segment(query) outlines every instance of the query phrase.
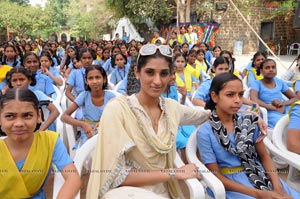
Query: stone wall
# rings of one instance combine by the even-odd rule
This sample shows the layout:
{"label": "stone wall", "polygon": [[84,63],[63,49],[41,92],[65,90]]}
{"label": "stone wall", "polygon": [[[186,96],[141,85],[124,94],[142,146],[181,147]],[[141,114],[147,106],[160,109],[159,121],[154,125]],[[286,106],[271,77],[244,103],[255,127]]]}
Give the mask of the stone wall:
{"label": "stone wall", "polygon": [[[221,24],[219,31],[216,38],[216,45],[220,45],[224,49],[228,50],[233,51],[235,42],[238,41],[243,41],[243,54],[252,54],[259,49],[259,40],[257,37],[238,13],[230,3],[228,3],[228,8],[226,12],[215,12],[213,17],[215,21]],[[251,12],[244,10],[240,10],[251,25],[258,35],[260,35],[261,27],[261,22],[274,22],[274,33],[273,42],[276,44],[280,44],[281,54],[286,54],[286,45],[292,43],[298,40],[297,36],[296,38],[297,31],[292,28],[293,19],[293,15],[287,16],[279,16],[274,19],[268,19],[271,10],[267,8],[262,4],[261,4],[251,6]],[[264,42],[270,42],[269,39]],[[215,2],[222,1],[223,0],[218,0]]]}

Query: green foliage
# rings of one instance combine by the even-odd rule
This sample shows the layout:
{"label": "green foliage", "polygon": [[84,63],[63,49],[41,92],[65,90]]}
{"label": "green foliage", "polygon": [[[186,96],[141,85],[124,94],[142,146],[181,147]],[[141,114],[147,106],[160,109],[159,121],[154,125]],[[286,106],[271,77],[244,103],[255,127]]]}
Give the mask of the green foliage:
{"label": "green foliage", "polygon": [[29,4],[29,0],[9,0],[10,2],[15,3],[16,3],[21,6],[28,6]]}
{"label": "green foliage", "polygon": [[115,26],[116,22],[113,17],[112,11],[107,8],[103,0],[91,0],[87,3],[86,1],[71,0],[70,5],[71,5],[69,9],[66,13],[68,21],[67,22],[67,26],[70,27],[71,32],[72,36],[83,38],[99,39],[103,33],[111,32],[110,29]]}
{"label": "green foliage", "polygon": [[109,7],[115,11],[116,17],[120,18],[126,16],[137,26],[141,25],[145,25],[146,19],[151,19],[152,23],[153,21],[155,26],[159,23],[168,23],[168,22],[172,16],[172,10],[174,10],[174,6],[167,1],[169,0],[138,0],[140,1],[132,0],[106,0],[107,3]]}

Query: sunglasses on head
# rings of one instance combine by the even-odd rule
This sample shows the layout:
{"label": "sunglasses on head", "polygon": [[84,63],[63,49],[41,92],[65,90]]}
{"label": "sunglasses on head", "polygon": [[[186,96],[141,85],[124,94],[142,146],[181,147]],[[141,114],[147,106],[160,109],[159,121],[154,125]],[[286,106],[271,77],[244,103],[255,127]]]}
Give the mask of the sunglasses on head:
{"label": "sunglasses on head", "polygon": [[137,60],[138,63],[140,56],[147,56],[155,54],[158,49],[162,55],[167,57],[172,58],[173,55],[172,50],[169,46],[165,45],[145,44],[147,45],[142,46],[140,50],[139,49],[139,54]]}

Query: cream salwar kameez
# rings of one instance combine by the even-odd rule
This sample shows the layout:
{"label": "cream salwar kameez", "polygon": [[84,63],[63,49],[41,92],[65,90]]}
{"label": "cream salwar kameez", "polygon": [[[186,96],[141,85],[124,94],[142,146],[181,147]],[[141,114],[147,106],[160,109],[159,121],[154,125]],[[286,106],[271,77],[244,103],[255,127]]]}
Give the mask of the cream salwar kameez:
{"label": "cream salwar kameez", "polygon": [[[110,101],[106,106],[99,124],[99,132],[97,146],[93,155],[93,159],[92,168],[87,193],[87,198],[92,199],[100,197],[109,198],[113,195],[117,198],[116,194],[110,194],[109,189],[115,193],[119,190],[124,192],[124,189],[130,191],[130,187],[125,188],[123,187],[118,188],[129,174],[131,168],[140,169],[146,171],[164,169],[174,167],[173,163],[176,155],[176,136],[178,125],[200,125],[209,118],[210,111],[196,110],[180,104],[171,99],[160,98],[160,105],[162,112],[158,126],[158,132],[155,132],[152,126],[151,120],[139,102],[135,95],[127,97],[121,96]],[[140,187],[146,190],[145,193],[149,191],[162,197],[169,198],[183,198],[177,180],[170,180],[166,183],[161,183]]]}

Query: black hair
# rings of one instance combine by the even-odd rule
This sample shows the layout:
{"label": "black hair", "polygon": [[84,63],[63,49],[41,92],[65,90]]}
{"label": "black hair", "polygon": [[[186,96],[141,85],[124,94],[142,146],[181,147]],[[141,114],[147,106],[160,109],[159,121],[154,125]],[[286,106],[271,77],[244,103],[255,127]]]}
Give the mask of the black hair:
{"label": "black hair", "polygon": [[220,64],[224,64],[225,62],[229,67],[229,62],[228,58],[220,56],[216,58],[213,64],[213,67],[212,66],[211,70],[214,74],[216,72],[212,69],[214,68],[212,67],[217,68]]}
{"label": "black hair", "polygon": [[25,75],[29,80],[31,80],[30,86],[34,86],[36,85],[36,81],[35,76],[31,71],[23,67],[14,67],[16,68],[12,68],[6,75],[6,79],[8,83],[8,87],[11,88],[13,88],[11,81],[12,75],[16,73],[20,73]]}
{"label": "black hair", "polygon": [[219,95],[219,93],[225,86],[227,82],[231,81],[238,80],[242,83],[242,82],[238,77],[231,73],[222,73],[222,74],[215,76],[212,81],[209,91],[209,99],[206,101],[205,108],[206,109],[212,110],[211,111],[215,109],[216,103],[212,100],[211,93],[213,92],[217,94],[215,95]]}
{"label": "black hair", "polygon": [[[36,96],[32,91],[27,88],[12,88],[8,90],[7,91],[0,99],[0,110],[3,109],[6,103],[13,100],[18,100],[24,102],[31,102],[35,110],[39,113],[39,102]],[[40,123],[37,123],[34,131],[38,130]],[[2,131],[0,127],[0,134],[2,135],[6,135],[5,132]]]}
{"label": "black hair", "polygon": [[[185,56],[186,59],[189,53],[189,48],[187,52],[183,52],[182,50],[184,56]],[[189,44],[187,43],[183,43],[181,46],[181,50],[183,46],[186,45],[189,47]]]}
{"label": "black hair", "polygon": [[214,46],[212,50],[213,51],[218,48],[219,48],[221,52],[222,50],[223,49],[219,46]]}
{"label": "black hair", "polygon": [[55,53],[51,48],[47,49],[46,53],[47,51],[49,53],[53,64],[51,65],[54,66],[54,62],[53,59],[54,57],[57,61],[57,64],[60,65],[60,60],[57,55],[57,53]]}
{"label": "black hair", "polygon": [[91,54],[93,60],[97,59],[96,58],[96,53],[93,49],[89,48],[81,48],[76,55],[77,56],[77,60],[81,60],[81,58],[85,52],[86,54],[87,52]]}
{"label": "black hair", "polygon": [[[103,50],[102,54],[103,54],[101,59],[105,62],[108,58],[109,60],[110,54],[110,48],[108,47],[103,47]],[[108,51],[109,55],[107,59],[105,60],[103,60],[103,56],[105,51]]]}
{"label": "black hair", "polygon": [[115,68],[115,64],[113,60],[114,60],[115,55],[113,55],[113,52],[117,47],[120,51],[121,53],[121,50],[119,46],[112,46],[111,51],[111,60],[110,67]]}
{"label": "black hair", "polygon": [[63,64],[65,65],[63,66],[67,68],[65,69],[69,68],[69,66],[71,62],[72,61],[70,56],[68,54],[68,49],[72,49],[75,53],[75,56],[78,56],[78,51],[76,47],[74,46],[71,46],[67,47],[65,52],[66,56],[65,60]]}
{"label": "black hair", "polygon": [[120,47],[115,45],[116,46],[112,46],[111,51],[111,55],[113,55],[113,52],[117,47],[120,51],[121,53],[121,51]]}
{"label": "black hair", "polygon": [[161,54],[159,50],[157,48],[157,50],[154,54],[145,56],[140,55],[137,63],[137,68],[138,72],[140,72],[142,68],[146,65],[149,60],[149,59],[156,58],[164,58],[169,64],[169,68],[171,72],[172,70],[172,66],[173,68],[172,62],[172,58],[170,57],[165,56]]}
{"label": "black hair", "polygon": [[45,56],[46,57],[47,57],[50,62],[51,60],[51,67],[55,66],[54,65],[54,63],[52,59],[50,54],[47,52],[42,52],[39,58],[40,61],[41,57]]}
{"label": "black hair", "polygon": [[[200,49],[196,51],[197,56],[199,53],[203,53],[204,57],[204,59],[203,59],[205,63],[207,66],[206,73],[209,71],[210,65],[207,61],[205,57],[205,51],[201,49]],[[194,44],[194,46],[195,46],[195,45]]]}
{"label": "black hair", "polygon": [[138,48],[136,46],[130,45],[128,48],[128,53],[130,56],[134,56],[130,54],[130,52],[131,48],[135,48],[135,49],[138,54]]}
{"label": "black hair", "polygon": [[255,68],[254,62],[257,57],[261,56],[265,57],[266,60],[267,58],[267,54],[265,52],[261,51],[257,51],[253,56],[252,61],[252,68]]}
{"label": "black hair", "polygon": [[18,63],[17,58],[18,54],[17,56],[17,50],[15,46],[11,45],[6,45],[4,48],[3,61],[1,62],[5,65],[7,65],[6,61],[7,57],[5,56],[5,52],[7,48],[12,48],[13,50],[16,54],[13,59],[13,63],[12,67],[16,67]]}
{"label": "black hair", "polygon": [[127,58],[125,54],[124,56],[124,54],[120,52],[121,53],[118,53],[113,56],[112,57],[111,61],[111,65],[115,66],[116,65],[115,60],[117,55],[121,55],[125,61],[125,66],[127,63]]}
{"label": "black hair", "polygon": [[12,100],[17,100],[27,102],[33,103],[32,104],[34,108],[38,113],[39,109],[39,102],[36,96],[32,91],[27,88],[10,88],[12,89],[8,89],[6,93],[4,94],[0,100],[0,109],[2,109],[4,108],[4,104]]}
{"label": "black hair", "polygon": [[172,61],[173,64],[171,70],[171,72],[174,71],[175,66],[176,68],[175,64],[175,60],[179,57],[183,57],[185,62],[185,66],[183,67],[186,67],[187,63],[187,61],[183,54],[182,53],[178,53],[174,55],[173,58],[173,63]]}
{"label": "black hair", "polygon": [[[180,51],[180,54],[182,54],[182,50],[180,45],[177,45],[173,47],[173,56],[174,54],[175,56],[174,51],[178,51],[176,50]],[[178,53],[177,52],[177,54],[178,54]]]}
{"label": "black hair", "polygon": [[127,95],[131,95],[135,93],[139,92],[140,88],[140,83],[138,79],[136,79],[134,71],[134,69],[137,65],[137,55],[133,56],[132,57],[129,70],[127,76],[127,84],[126,91]]}
{"label": "black hair", "polygon": [[208,51],[209,47],[207,43],[203,42],[202,41],[199,45],[200,47],[202,43],[203,44],[206,46],[206,50]]}
{"label": "black hair", "polygon": [[262,70],[265,63],[271,61],[275,63],[275,67],[276,65],[276,64],[275,60],[271,59],[265,59],[260,65],[257,69],[256,72],[257,75],[260,75],[261,74],[261,70]]}
{"label": "black hair", "polygon": [[[108,89],[108,82],[107,75],[104,69],[99,65],[91,65],[87,67],[85,73],[85,79],[87,79],[87,76],[89,72],[93,70],[97,70],[100,71],[101,74],[103,78],[103,80],[106,80],[106,82],[103,82],[103,86],[102,89]],[[86,83],[85,89],[89,91],[91,90],[89,86]]]}
{"label": "black hair", "polygon": [[[26,59],[30,56],[34,56],[39,62],[39,57],[33,52],[29,51],[31,52],[24,53],[26,54],[22,57],[22,64],[24,67],[24,63]],[[40,64],[39,65],[40,67]]]}
{"label": "black hair", "polygon": [[235,64],[234,66],[235,58],[233,58],[232,53],[230,51],[226,50],[222,50],[220,54],[220,56],[223,56],[224,54],[228,54],[232,62],[230,66],[231,66],[230,71],[233,73],[235,69]]}

